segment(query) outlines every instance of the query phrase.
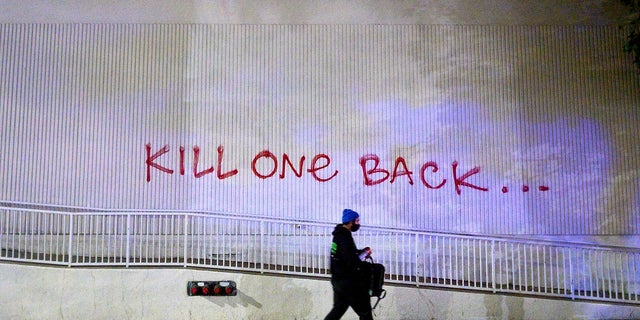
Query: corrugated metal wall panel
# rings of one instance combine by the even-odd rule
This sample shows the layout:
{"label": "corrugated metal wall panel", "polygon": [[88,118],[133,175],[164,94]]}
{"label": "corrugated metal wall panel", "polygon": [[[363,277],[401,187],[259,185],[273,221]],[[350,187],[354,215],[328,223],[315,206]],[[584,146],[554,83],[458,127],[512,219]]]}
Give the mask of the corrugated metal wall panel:
{"label": "corrugated metal wall panel", "polygon": [[[282,25],[8,24],[0,26],[0,81],[2,108],[2,199],[93,207],[189,209],[245,213],[305,220],[338,221],[341,209],[348,206],[364,213],[369,224],[438,231],[514,234],[638,234],[638,147],[638,82],[628,58],[623,55],[617,27],[601,26]],[[380,157],[379,167],[392,172],[397,165],[399,175],[374,186],[365,186],[359,157],[371,153]],[[318,182],[308,171],[315,156],[325,154],[332,163],[317,175],[326,179],[337,169],[337,176],[326,182]],[[458,177],[479,168],[463,182],[488,190],[483,192],[462,183],[455,188],[454,167]],[[146,164],[148,143],[156,165],[174,171],[171,175]],[[193,172],[214,166],[214,172],[195,179]],[[427,167],[423,183],[421,167],[432,160],[439,168]],[[276,160],[256,156],[262,150],[269,150]],[[239,172],[223,180],[217,175],[235,169]],[[199,163],[194,169],[194,146],[199,148]],[[424,183],[435,185],[446,179],[443,188],[429,189]],[[219,146],[223,147],[222,168],[218,168]],[[302,177],[294,175],[303,156]],[[274,175],[264,180],[257,177],[274,169]],[[289,157],[293,168],[284,163],[284,153]]]}

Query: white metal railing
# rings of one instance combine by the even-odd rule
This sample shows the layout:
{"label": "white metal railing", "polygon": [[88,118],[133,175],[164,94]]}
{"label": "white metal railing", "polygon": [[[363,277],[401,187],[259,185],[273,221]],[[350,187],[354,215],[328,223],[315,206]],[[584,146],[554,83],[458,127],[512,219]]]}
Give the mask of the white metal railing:
{"label": "white metal railing", "polygon": [[[295,221],[213,213],[162,211],[115,211],[62,207],[39,208],[35,205],[4,202],[0,204],[0,261],[37,263],[70,266],[172,266],[209,268],[328,277],[329,273],[328,249],[334,224]],[[499,293],[514,293],[541,296],[635,304],[640,304],[640,249],[607,247],[570,243],[505,238],[456,235],[364,227],[356,234],[356,243],[373,247],[376,260],[386,266],[388,283],[468,289]]]}

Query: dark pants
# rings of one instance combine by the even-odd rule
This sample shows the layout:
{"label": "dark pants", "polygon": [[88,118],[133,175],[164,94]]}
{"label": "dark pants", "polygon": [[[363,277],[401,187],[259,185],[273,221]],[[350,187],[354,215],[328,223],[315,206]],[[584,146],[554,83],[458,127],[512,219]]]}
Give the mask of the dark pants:
{"label": "dark pants", "polygon": [[347,279],[332,279],[331,281],[333,288],[334,297],[333,304],[333,308],[325,318],[325,320],[329,320],[340,319],[350,306],[356,313],[361,320],[373,320],[372,314],[371,301],[368,293],[368,289],[361,281],[357,281],[348,277]]}

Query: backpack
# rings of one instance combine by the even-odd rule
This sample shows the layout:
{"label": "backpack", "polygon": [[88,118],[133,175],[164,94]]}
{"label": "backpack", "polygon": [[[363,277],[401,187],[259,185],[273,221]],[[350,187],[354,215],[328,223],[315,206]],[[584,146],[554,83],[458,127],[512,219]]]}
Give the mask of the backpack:
{"label": "backpack", "polygon": [[378,263],[374,263],[373,258],[369,257],[364,261],[368,262],[368,270],[369,292],[369,296],[378,298],[375,304],[371,309],[375,309],[380,301],[382,299],[386,297],[386,291],[383,287],[385,275],[385,269],[384,265]]}

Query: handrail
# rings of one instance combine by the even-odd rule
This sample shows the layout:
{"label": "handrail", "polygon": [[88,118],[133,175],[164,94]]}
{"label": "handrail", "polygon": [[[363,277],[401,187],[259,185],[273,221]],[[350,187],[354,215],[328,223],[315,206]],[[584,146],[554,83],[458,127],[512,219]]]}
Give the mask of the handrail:
{"label": "handrail", "polygon": [[[215,212],[163,210],[96,210],[0,201],[0,261],[7,261],[76,266],[179,266],[289,274],[325,278],[329,276],[328,254],[327,249],[335,223],[300,221]],[[387,267],[387,283],[464,289],[497,293],[515,293],[536,296],[633,304],[640,304],[640,249],[566,242],[450,234],[364,226],[355,234],[357,243],[369,245],[374,248],[376,259]]]}
{"label": "handrail", "polygon": [[[307,225],[334,227],[336,223],[323,221],[269,217],[232,212],[197,210],[150,209],[122,209],[96,208],[76,206],[50,205],[45,205],[27,202],[7,201],[0,201],[0,209],[8,209],[21,211],[66,214],[101,215],[107,213],[114,215],[137,215],[160,214],[187,214],[195,216],[218,217],[235,220],[260,221],[265,221],[289,223],[296,222],[303,223]],[[393,232],[406,232],[427,235],[435,235],[445,237],[453,237],[473,239],[497,240],[533,244],[544,244],[585,248],[596,248],[602,250],[619,250],[636,252],[640,252],[640,248],[605,244],[594,244],[564,240],[534,239],[516,236],[471,234],[443,232],[427,231],[408,228],[402,228],[371,226],[366,226],[365,229]],[[25,206],[46,207],[53,209],[33,209]],[[73,213],[67,210],[78,210]],[[5,206],[8,204],[14,206]]]}

